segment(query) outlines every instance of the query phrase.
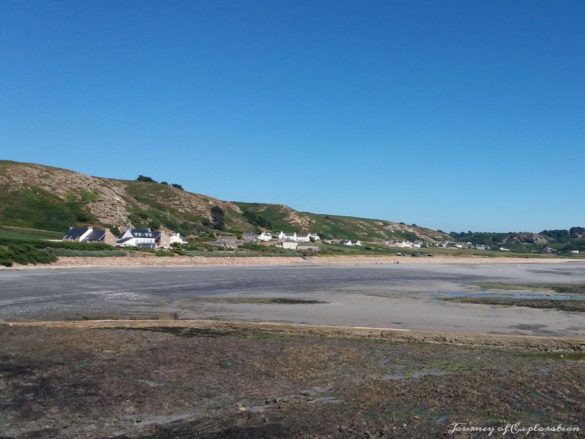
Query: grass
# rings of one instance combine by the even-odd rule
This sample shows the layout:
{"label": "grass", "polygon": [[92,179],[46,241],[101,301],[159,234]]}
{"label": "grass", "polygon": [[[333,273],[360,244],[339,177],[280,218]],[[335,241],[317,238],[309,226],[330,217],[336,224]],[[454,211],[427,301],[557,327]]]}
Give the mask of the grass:
{"label": "grass", "polygon": [[36,240],[61,239],[64,234],[60,232],[39,229],[8,226],[0,226],[0,239]]}

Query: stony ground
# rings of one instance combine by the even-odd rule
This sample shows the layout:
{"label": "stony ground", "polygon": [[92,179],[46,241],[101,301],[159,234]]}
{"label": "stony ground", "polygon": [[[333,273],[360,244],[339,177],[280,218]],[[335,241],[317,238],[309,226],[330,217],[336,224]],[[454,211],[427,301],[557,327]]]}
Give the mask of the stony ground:
{"label": "stony ground", "polygon": [[[0,436],[26,438],[140,438],[343,437],[484,437],[488,434],[449,433],[455,423],[465,423],[469,426],[495,428],[519,422],[524,426],[540,425],[581,427],[581,432],[566,433],[566,437],[585,437],[585,354],[581,347],[550,342],[503,347],[467,346],[422,342],[373,338],[339,337],[257,331],[252,329],[159,327],[123,329],[18,327],[0,326]],[[546,437],[563,437],[557,433]]]}

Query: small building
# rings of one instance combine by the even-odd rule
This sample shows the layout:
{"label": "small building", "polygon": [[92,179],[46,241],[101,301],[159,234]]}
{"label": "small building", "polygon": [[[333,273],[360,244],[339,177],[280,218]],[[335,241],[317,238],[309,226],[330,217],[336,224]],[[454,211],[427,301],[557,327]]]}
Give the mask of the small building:
{"label": "small building", "polygon": [[169,245],[184,245],[188,244],[188,241],[177,232],[176,232],[169,236]]}
{"label": "small building", "polygon": [[318,234],[314,233],[310,233],[308,234],[310,242],[316,242],[321,240],[320,236]]}
{"label": "small building", "polygon": [[503,252],[510,252],[510,249],[502,247],[500,247],[499,250]]}
{"label": "small building", "polygon": [[271,234],[267,232],[262,232],[261,234],[257,236],[257,238],[259,241],[266,242],[272,241],[273,237],[272,234]]}
{"label": "small building", "polygon": [[575,254],[575,255],[580,253],[580,251],[578,250],[571,250],[571,254]]}
{"label": "small building", "polygon": [[250,232],[244,232],[242,236],[243,241],[247,243],[252,243],[256,242],[257,239],[259,239],[257,234]]}
{"label": "small building", "polygon": [[361,241],[357,240],[348,240],[344,242],[344,245],[349,246],[362,246]]}
{"label": "small building", "polygon": [[64,241],[84,242],[91,243],[102,243],[112,245],[116,245],[116,237],[111,232],[109,228],[101,229],[94,229],[91,225],[86,227],[70,227],[62,239]]}
{"label": "small building", "polygon": [[236,236],[230,235],[220,235],[216,240],[208,243],[210,245],[223,248],[232,250],[237,249],[238,245],[238,240]]}

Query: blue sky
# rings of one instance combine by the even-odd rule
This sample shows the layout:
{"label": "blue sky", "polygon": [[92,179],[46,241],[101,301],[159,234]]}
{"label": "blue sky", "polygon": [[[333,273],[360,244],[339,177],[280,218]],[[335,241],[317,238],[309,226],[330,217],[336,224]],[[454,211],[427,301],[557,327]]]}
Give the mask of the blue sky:
{"label": "blue sky", "polygon": [[0,158],[41,163],[106,177],[135,178],[139,173],[182,185],[188,190],[230,200],[284,203],[301,210],[395,220],[447,230],[534,231],[585,224],[584,180],[585,148],[585,1],[494,0],[282,1],[5,1],[0,2]]}

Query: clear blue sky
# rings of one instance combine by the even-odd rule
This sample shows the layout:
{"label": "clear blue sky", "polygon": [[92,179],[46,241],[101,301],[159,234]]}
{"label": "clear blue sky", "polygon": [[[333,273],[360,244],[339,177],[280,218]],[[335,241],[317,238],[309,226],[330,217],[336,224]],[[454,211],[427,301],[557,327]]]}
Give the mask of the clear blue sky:
{"label": "clear blue sky", "polygon": [[299,210],[389,219],[447,230],[534,231],[585,224],[585,0],[497,0],[277,1],[13,1],[0,1],[0,158],[40,163],[72,169],[93,175],[131,179],[140,174],[182,184],[188,190],[230,200],[285,203]]}

